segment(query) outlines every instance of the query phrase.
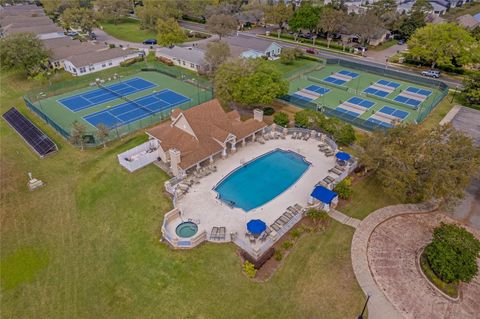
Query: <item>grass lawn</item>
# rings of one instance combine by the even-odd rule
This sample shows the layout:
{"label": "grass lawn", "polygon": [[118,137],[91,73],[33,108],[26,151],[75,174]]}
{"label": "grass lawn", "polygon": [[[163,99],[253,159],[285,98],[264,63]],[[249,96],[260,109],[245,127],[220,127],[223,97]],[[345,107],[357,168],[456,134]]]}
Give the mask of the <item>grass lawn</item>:
{"label": "grass lawn", "polygon": [[294,63],[288,65],[286,64],[281,63],[279,59],[272,61],[268,61],[273,64],[274,64],[283,75],[285,78],[289,78],[295,74],[304,72],[309,69],[314,68],[317,66],[319,66],[319,62],[305,59],[298,59],[294,61]]}
{"label": "grass lawn", "polygon": [[351,197],[348,201],[341,201],[337,209],[346,215],[360,219],[363,219],[371,213],[376,210],[383,207],[396,204],[400,204],[396,199],[391,197],[384,193],[379,182],[374,176],[370,175],[354,181],[352,185],[353,193]]}
{"label": "grass lawn", "polygon": [[[115,142],[106,149],[79,151],[63,140],[49,127],[32,115],[26,108],[21,97],[24,92],[39,83],[22,80],[18,75],[8,72],[1,72],[1,112],[12,106],[17,107],[58,143],[60,151],[46,159],[39,159],[22,140],[4,121],[0,121],[1,149],[0,164],[2,168],[0,173],[2,209],[0,215],[2,222],[0,248],[2,317],[9,318],[297,318],[352,318],[362,309],[364,298],[351,269],[350,248],[353,229],[334,222],[326,232],[306,235],[297,245],[271,280],[262,284],[250,281],[241,273],[241,265],[233,244],[206,244],[192,250],[174,251],[159,242],[159,231],[164,215],[171,207],[171,202],[164,194],[163,182],[168,178],[161,170],[152,165],[132,174],[121,168],[116,159],[117,154],[144,141],[147,137],[141,132]],[[29,171],[48,185],[31,193],[26,189],[27,175]]]}
{"label": "grass lawn", "polygon": [[154,39],[157,37],[157,33],[151,30],[145,29],[141,29],[139,20],[128,18],[121,20],[115,25],[110,21],[102,21],[100,24],[105,32],[114,37],[120,40],[132,42],[136,42],[141,43],[147,39]]}

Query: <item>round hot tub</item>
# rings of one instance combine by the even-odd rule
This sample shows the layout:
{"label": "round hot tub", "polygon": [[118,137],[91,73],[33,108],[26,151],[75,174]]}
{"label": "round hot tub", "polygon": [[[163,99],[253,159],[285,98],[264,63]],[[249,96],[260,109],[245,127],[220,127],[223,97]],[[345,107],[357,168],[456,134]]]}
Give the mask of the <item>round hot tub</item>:
{"label": "round hot tub", "polygon": [[197,233],[198,229],[198,225],[192,222],[183,222],[176,227],[176,234],[180,237],[185,238],[189,238],[193,236]]}

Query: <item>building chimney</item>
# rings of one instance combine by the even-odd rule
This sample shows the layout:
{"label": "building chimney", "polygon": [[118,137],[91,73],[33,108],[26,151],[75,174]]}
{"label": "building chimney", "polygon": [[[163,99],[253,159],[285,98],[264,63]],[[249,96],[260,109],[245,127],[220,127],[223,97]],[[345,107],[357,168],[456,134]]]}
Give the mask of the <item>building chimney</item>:
{"label": "building chimney", "polygon": [[180,175],[181,171],[178,165],[181,161],[181,152],[177,149],[169,149],[170,161],[170,168],[173,175],[176,176]]}
{"label": "building chimney", "polygon": [[259,109],[254,109],[253,112],[254,116],[254,120],[256,120],[260,122],[263,122],[263,110]]}

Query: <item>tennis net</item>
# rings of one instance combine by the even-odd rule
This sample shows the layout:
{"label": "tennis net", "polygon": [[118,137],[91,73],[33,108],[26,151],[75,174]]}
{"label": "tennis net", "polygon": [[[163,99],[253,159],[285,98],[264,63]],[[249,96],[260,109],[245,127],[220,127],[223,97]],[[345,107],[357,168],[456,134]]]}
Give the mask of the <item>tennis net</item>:
{"label": "tennis net", "polygon": [[116,95],[120,98],[127,102],[132,104],[148,112],[149,113],[154,114],[156,113],[137,102],[128,98],[125,96],[99,83],[97,83],[98,86],[103,89]]}

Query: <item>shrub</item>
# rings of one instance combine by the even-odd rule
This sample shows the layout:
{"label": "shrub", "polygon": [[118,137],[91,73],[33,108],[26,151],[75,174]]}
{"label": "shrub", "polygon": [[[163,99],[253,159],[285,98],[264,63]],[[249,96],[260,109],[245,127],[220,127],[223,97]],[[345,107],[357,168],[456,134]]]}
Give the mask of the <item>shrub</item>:
{"label": "shrub", "polygon": [[295,240],[299,238],[301,234],[301,230],[298,228],[294,228],[296,229],[293,229],[290,233],[291,238]]}
{"label": "shrub", "polygon": [[296,52],[294,48],[283,48],[280,55],[280,62],[283,64],[290,65],[294,63],[297,57]]}
{"label": "shrub", "polygon": [[283,257],[283,255],[281,251],[279,250],[275,250],[274,256],[275,260],[280,261]]}
{"label": "shrub", "polygon": [[120,66],[124,67],[132,65],[138,62],[142,62],[143,61],[143,57],[139,56],[139,57],[132,58],[124,61],[120,63]]}
{"label": "shrub", "polygon": [[425,252],[429,265],[436,275],[443,281],[447,283],[457,282],[461,281],[465,282],[469,282],[475,277],[478,272],[478,268],[476,260],[479,256],[480,252],[480,241],[463,228],[456,225],[441,223],[441,225],[434,230],[432,242],[425,248]]}
{"label": "shrub", "polygon": [[293,246],[293,243],[290,241],[285,241],[282,243],[282,247],[286,250],[287,250]]}
{"label": "shrub", "polygon": [[342,125],[333,132],[333,136],[335,140],[338,144],[346,146],[352,144],[356,139],[355,133],[353,128],[352,125],[343,123]]}
{"label": "shrub", "polygon": [[320,228],[324,229],[329,225],[330,221],[330,219],[328,215],[324,212],[318,209],[312,208],[306,212],[306,216],[312,219],[313,222],[315,226],[315,228],[319,229]]}
{"label": "shrub", "polygon": [[109,44],[109,48],[115,48],[115,44]]}
{"label": "shrub", "polygon": [[273,115],[275,112],[275,110],[271,107],[267,107],[263,108],[263,114],[267,116]]}
{"label": "shrub", "polygon": [[256,274],[257,271],[252,263],[248,261],[245,261],[243,265],[243,269],[246,274],[249,278],[253,278],[257,275]]}
{"label": "shrub", "polygon": [[274,114],[273,122],[280,126],[285,127],[288,125],[289,121],[289,119],[287,114],[282,112],[279,112],[277,113]]}
{"label": "shrub", "polygon": [[347,177],[335,186],[334,191],[337,192],[338,196],[343,199],[349,199],[351,196],[353,192],[352,188],[351,187],[352,182],[350,177]]}
{"label": "shrub", "polygon": [[174,65],[173,61],[167,58],[163,57],[159,57],[156,59],[160,62],[169,66],[173,66]]}

